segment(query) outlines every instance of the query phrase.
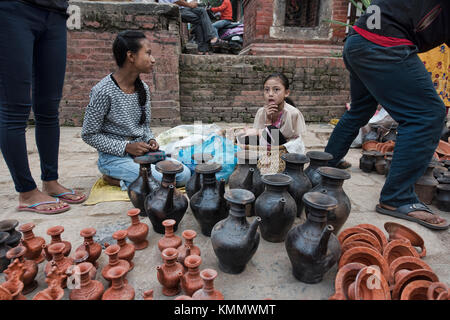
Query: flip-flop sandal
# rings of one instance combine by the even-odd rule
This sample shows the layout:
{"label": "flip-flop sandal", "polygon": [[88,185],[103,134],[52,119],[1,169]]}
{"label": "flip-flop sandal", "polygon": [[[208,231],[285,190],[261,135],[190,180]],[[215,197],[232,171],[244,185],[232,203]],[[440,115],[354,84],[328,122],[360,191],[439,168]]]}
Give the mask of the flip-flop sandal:
{"label": "flip-flop sandal", "polygon": [[434,212],[425,205],[421,203],[417,203],[413,204],[404,205],[399,207],[395,210],[391,210],[384,208],[379,205],[376,205],[376,211],[381,214],[388,215],[396,218],[403,219],[415,222],[428,228],[436,230],[444,230],[448,229],[450,224],[448,221],[446,225],[440,225],[432,224],[423,220],[413,217],[408,215],[408,213],[416,211],[425,211],[434,214]]}
{"label": "flip-flop sandal", "polygon": [[17,207],[17,211],[26,211],[33,212],[41,214],[46,214],[50,215],[57,214],[67,211],[71,208],[68,204],[62,208],[58,209],[37,209],[36,207],[40,205],[49,204],[56,204],[60,202],[59,198],[55,199],[57,200],[37,203],[34,204],[29,206],[21,206]]}
{"label": "flip-flop sandal", "polygon": [[66,202],[70,204],[78,204],[83,202],[87,199],[86,195],[83,194],[82,198],[81,198],[78,200],[73,200],[67,197],[64,196],[69,195],[74,195],[76,194],[74,190],[72,189],[71,188],[69,192],[65,192],[58,194],[51,194],[50,196],[58,198],[60,198]]}

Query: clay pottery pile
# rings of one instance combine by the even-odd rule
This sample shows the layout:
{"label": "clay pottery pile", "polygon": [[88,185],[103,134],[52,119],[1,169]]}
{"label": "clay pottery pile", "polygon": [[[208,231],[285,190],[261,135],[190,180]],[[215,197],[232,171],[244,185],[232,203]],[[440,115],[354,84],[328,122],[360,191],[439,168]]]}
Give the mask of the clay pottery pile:
{"label": "clay pottery pile", "polygon": [[333,159],[333,157],[330,153],[318,151],[310,151],[305,154],[310,160],[309,166],[305,169],[304,173],[307,175],[311,182],[313,188],[318,185],[321,181],[321,175],[317,171],[320,167],[327,166],[329,161]]}
{"label": "clay pottery pile", "polygon": [[308,192],[302,197],[308,213],[307,220],[304,224],[297,226],[289,231],[285,242],[285,246],[292,265],[294,277],[300,281],[307,283],[317,283],[322,281],[324,274],[338,261],[341,250],[339,243],[333,232],[333,227],[327,223],[327,213],[337,207],[337,201],[333,197],[317,192]]}
{"label": "clay pottery pile", "polygon": [[262,181],[265,185],[265,190],[258,198],[255,203],[255,214],[261,218],[260,229],[261,235],[266,241],[273,242],[283,242],[288,232],[291,228],[294,222],[297,212],[296,202],[288,192],[289,185],[292,183],[292,178],[284,174],[268,174],[262,176]]}
{"label": "clay pottery pile", "polygon": [[117,245],[119,245],[120,249],[118,253],[118,258],[123,260],[127,260],[130,264],[130,270],[134,269],[134,264],[132,260],[134,258],[135,252],[135,248],[133,244],[129,243],[128,244],[126,240],[127,238],[127,230],[120,230],[113,233],[113,238],[117,241]]}
{"label": "clay pottery pile", "polygon": [[151,169],[151,164],[155,163],[160,160],[154,158],[156,157],[148,156],[134,157],[134,162],[139,164],[140,168],[138,178],[128,186],[128,195],[134,207],[140,210],[140,216],[146,216],[145,211],[145,200],[148,195],[160,187],[160,183],[152,176]]}
{"label": "clay pottery pile", "polygon": [[203,178],[201,189],[193,195],[190,201],[190,207],[196,220],[200,225],[202,234],[209,236],[211,235],[211,231],[215,224],[228,216],[228,210],[226,202],[224,198],[225,186],[225,181],[223,178],[218,184],[216,179],[215,174],[221,170],[222,166],[216,163],[208,163],[206,164],[200,164],[195,168],[196,174],[201,174]]}
{"label": "clay pottery pile", "polygon": [[389,241],[396,240],[408,240],[413,247],[418,247],[422,250],[418,251],[420,259],[426,256],[426,249],[423,238],[415,232],[407,227],[397,223],[392,222],[388,222],[384,224],[384,229],[388,232],[389,236]]}
{"label": "clay pottery pile", "polygon": [[224,300],[224,297],[222,293],[214,288],[214,280],[217,276],[217,271],[210,269],[205,269],[200,272],[200,276],[203,280],[204,284],[202,289],[197,290],[191,297],[195,300]]}
{"label": "clay pottery pile", "polygon": [[359,161],[359,168],[364,172],[369,173],[375,170],[375,162],[376,160],[375,155],[379,153],[376,151],[362,151],[362,155]]}
{"label": "clay pottery pile", "polygon": [[11,262],[9,258],[7,258],[6,253],[12,248],[6,245],[7,238],[8,240],[9,234],[6,232],[0,232],[0,273],[4,271],[8,266]]}
{"label": "clay pottery pile", "polygon": [[[442,163],[438,162],[434,162],[432,161],[433,164],[435,164],[435,168],[433,170],[433,175],[439,182],[439,178],[443,177],[446,173],[448,176],[448,170]],[[439,183],[441,183],[440,181]]]}
{"label": "clay pottery pile", "polygon": [[379,142],[371,140],[367,141],[362,144],[362,149],[365,151],[377,151],[383,154],[385,154],[388,152],[394,152],[395,142],[391,140],[384,142]]}
{"label": "clay pottery pile", "polygon": [[182,237],[183,237],[185,241],[183,246],[179,246],[178,249],[179,254],[177,259],[179,263],[180,263],[186,267],[184,263],[184,261],[187,256],[194,255],[200,256],[201,254],[199,247],[195,246],[193,242],[194,238],[198,235],[197,234],[194,230],[186,230],[182,232]]}
{"label": "clay pottery pile", "polygon": [[100,257],[102,250],[102,248],[100,244],[96,242],[94,242],[93,238],[96,233],[96,229],[92,228],[85,228],[80,231],[80,235],[84,238],[84,243],[76,249],[76,251],[83,250],[87,251],[89,254],[87,261],[93,264],[95,268],[98,268],[98,264],[96,260]]}
{"label": "clay pottery pile", "polygon": [[387,164],[385,158],[385,154],[381,153],[379,153],[375,155],[375,164],[374,164],[376,172],[381,175],[385,175],[386,167]]}
{"label": "clay pottery pile", "polygon": [[110,269],[107,274],[107,277],[112,280],[112,286],[103,293],[102,300],[134,300],[135,295],[135,291],[133,287],[124,281],[124,278],[128,270],[119,266],[117,266]]}
{"label": "clay pottery pile", "polygon": [[431,204],[434,197],[435,192],[436,188],[439,183],[433,175],[433,169],[436,167],[430,163],[425,173],[415,184],[415,191],[421,202],[425,204]]}
{"label": "clay pottery pile", "polygon": [[134,246],[136,250],[142,250],[148,247],[148,242],[147,237],[149,230],[149,228],[147,224],[140,222],[139,217],[140,209],[132,209],[128,210],[127,214],[131,219],[131,226],[127,228],[127,234],[128,238],[132,241]]}
{"label": "clay pottery pile", "polygon": [[166,296],[173,296],[177,295],[180,291],[180,277],[179,273],[184,274],[184,269],[182,265],[177,262],[178,252],[175,248],[167,248],[162,251],[162,257],[164,261],[164,265],[157,266],[157,278],[160,283],[163,287],[161,292]]}
{"label": "clay pottery pile", "polygon": [[4,272],[6,276],[7,281],[0,285],[1,291],[0,289],[0,294],[7,296],[7,300],[26,300],[26,297],[22,293],[24,286],[23,282],[21,280],[25,271],[24,266],[18,259],[14,259],[14,260],[8,267]]}
{"label": "clay pottery pile", "polygon": [[118,245],[111,245],[106,248],[105,253],[109,257],[109,261],[107,265],[103,268],[102,273],[103,278],[111,283],[112,279],[108,276],[108,271],[113,268],[116,267],[120,267],[128,271],[132,268],[130,264],[127,260],[119,259],[118,255],[120,250],[120,246]]}
{"label": "clay pottery pile", "polygon": [[[200,190],[202,183],[202,178],[201,174],[199,174],[194,170],[193,174],[188,181],[185,188],[186,189],[186,193],[189,199],[191,199],[194,194]],[[208,153],[196,153],[191,156],[191,159],[197,164],[201,164],[206,163],[213,159],[213,158],[212,154]]]}
{"label": "clay pottery pile", "polygon": [[[78,265],[82,263],[87,262],[87,260],[89,257],[89,253],[85,250],[78,250],[73,254],[73,258],[72,256],[75,265]],[[92,268],[90,270],[90,275],[91,279],[95,279],[97,271],[97,270],[93,265]]]}
{"label": "clay pottery pile", "polygon": [[289,186],[289,192],[296,202],[297,208],[297,217],[300,217],[304,206],[302,200],[304,194],[312,189],[312,185],[311,182],[304,172],[304,165],[309,162],[309,158],[305,155],[293,153],[288,153],[281,156],[281,159],[285,161],[286,165],[285,171],[283,173],[289,176],[293,179],[292,183]]}
{"label": "clay pottery pile", "polygon": [[70,293],[70,300],[101,300],[104,290],[104,286],[100,281],[92,280],[90,276],[91,268],[92,270],[93,266],[90,262],[85,262],[78,265],[80,273],[80,289],[73,289]]}
{"label": "clay pottery pile", "polygon": [[62,288],[62,284],[68,276],[57,270],[59,269],[55,266],[53,266],[50,272],[47,276],[45,280],[48,286],[47,288],[37,293],[33,298],[33,300],[61,300],[64,295],[64,289]]}
{"label": "clay pottery pile", "polygon": [[256,251],[258,247],[260,239],[260,235],[257,231],[261,221],[261,217],[256,217],[250,226],[246,217],[246,206],[254,201],[255,198],[252,192],[244,189],[231,189],[225,193],[225,199],[230,203],[230,210],[227,218],[217,223],[212,230],[211,241],[214,251],[219,261],[219,266],[222,271],[227,273],[234,274],[241,273]]}
{"label": "clay pottery pile", "polygon": [[310,191],[323,193],[335,198],[337,201],[337,207],[333,210],[329,211],[327,216],[328,224],[332,225],[334,229],[334,234],[338,234],[341,228],[347,220],[351,210],[351,202],[347,195],[343,189],[344,180],[350,179],[350,175],[347,171],[340,169],[329,167],[322,167],[318,169],[318,173],[322,176],[321,183]]}
{"label": "clay pottery pile", "polygon": [[[52,268],[52,266],[56,266],[60,272],[64,273],[65,274],[68,269],[75,264],[72,258],[64,256],[63,252],[65,248],[65,244],[63,243],[57,243],[49,246],[48,249],[52,257],[52,261],[48,262],[45,267],[44,271],[46,275],[48,275]],[[66,286],[66,282],[63,282],[63,288],[67,287]]]}
{"label": "clay pottery pile", "polygon": [[441,282],[433,282],[428,288],[427,292],[427,296],[428,300],[450,300],[450,289],[448,286]]}
{"label": "clay pottery pile", "polygon": [[72,247],[70,242],[68,241],[64,241],[61,239],[61,235],[64,231],[64,227],[62,226],[55,226],[53,227],[52,227],[47,230],[47,234],[51,236],[51,240],[50,245],[56,243],[63,243],[65,244],[65,248],[63,252],[64,255],[67,256],[70,254],[71,250]]}
{"label": "clay pottery pile", "polygon": [[9,220],[4,220],[0,221],[0,232],[6,232],[10,235],[9,236],[6,240],[6,245],[12,248],[16,247],[20,242],[22,235],[20,232],[15,230],[15,228],[19,225],[19,221],[14,219],[7,219]]}
{"label": "clay pottery pile", "polygon": [[35,226],[33,223],[27,223],[20,226],[19,230],[23,235],[22,243],[27,249],[26,253],[25,258],[29,260],[34,260],[38,264],[44,261],[45,257],[42,251],[42,245],[45,244],[45,240],[41,237],[34,236],[33,230]]}
{"label": "clay pottery pile", "polygon": [[186,295],[191,296],[199,289],[203,288],[203,281],[200,275],[199,267],[202,261],[201,257],[196,255],[191,255],[185,258],[185,264],[188,270],[185,275],[181,272],[177,273],[180,279],[181,287],[183,291]]}
{"label": "clay pottery pile", "polygon": [[146,300],[153,300],[154,291],[152,290],[148,290],[144,292],[143,295],[143,299]]}
{"label": "clay pottery pile", "polygon": [[[436,193],[435,195],[436,205],[440,211],[450,212],[450,184],[440,184],[436,186]],[[442,181],[439,178],[438,181]]]}
{"label": "clay pottery pile", "polygon": [[[255,196],[255,200],[264,190],[264,186],[261,180],[261,175],[260,171],[257,166],[257,162],[259,156],[257,152],[248,150],[237,151],[235,154],[238,160],[235,169],[229,178],[228,184],[230,189],[245,189],[251,191]],[[255,216],[254,207],[254,202],[247,206],[246,216]]]}
{"label": "clay pottery pile", "polygon": [[22,292],[23,294],[27,294],[33,291],[37,288],[38,284],[35,278],[38,272],[38,267],[35,261],[31,260],[25,260],[26,251],[27,249],[23,246],[20,245],[16,247],[9,250],[6,254],[7,258],[13,261],[17,258],[23,265],[24,272],[21,279],[24,285]]}
{"label": "clay pottery pile", "polygon": [[158,247],[161,252],[165,249],[169,248],[173,248],[176,249],[182,245],[182,241],[180,237],[174,234],[174,227],[176,223],[176,221],[172,219],[167,219],[162,222],[163,227],[164,225],[165,232],[164,237],[161,238],[158,242]]}
{"label": "clay pottery pile", "polygon": [[188,201],[187,197],[175,188],[176,180],[176,174],[182,172],[183,168],[182,164],[173,162],[169,160],[165,160],[157,163],[155,169],[163,174],[161,185],[156,191],[152,192],[146,197],[145,206],[146,213],[150,220],[156,233],[164,234],[164,229],[162,225],[162,222],[167,219],[171,219],[175,220],[174,231],[177,231],[178,225],[182,219],[188,207]]}

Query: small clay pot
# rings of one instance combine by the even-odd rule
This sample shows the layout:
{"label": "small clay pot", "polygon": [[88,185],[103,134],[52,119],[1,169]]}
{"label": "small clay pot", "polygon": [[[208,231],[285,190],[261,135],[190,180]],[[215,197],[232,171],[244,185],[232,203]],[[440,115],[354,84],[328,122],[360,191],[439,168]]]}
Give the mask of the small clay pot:
{"label": "small clay pot", "polygon": [[446,167],[442,166],[436,166],[433,170],[433,176],[441,183],[439,180],[445,173],[448,173],[448,169]]}
{"label": "small clay pot", "polygon": [[73,289],[70,293],[70,300],[101,300],[104,290],[104,286],[100,281],[92,280],[90,276],[91,269],[94,268],[92,264],[88,262],[84,262],[78,265],[79,268],[81,281],[80,282],[80,289]]}
{"label": "small clay pot", "polygon": [[158,247],[161,252],[165,249],[169,248],[173,248],[176,249],[182,245],[182,241],[180,237],[174,234],[174,227],[176,223],[176,221],[172,219],[167,219],[162,222],[163,227],[164,225],[165,231],[165,235],[158,242]]}
{"label": "small clay pot", "polygon": [[[118,256],[120,250],[120,246],[116,244],[117,245],[112,245],[108,246],[105,250],[105,254],[109,256],[109,260],[108,265],[105,266],[102,271],[102,275],[104,279],[110,282],[113,280],[108,276],[108,271],[113,268],[115,267],[119,267],[123,268],[128,271],[131,269],[130,263],[126,260],[119,259]],[[123,280],[126,282],[126,279]]]}
{"label": "small clay pot", "polygon": [[146,300],[153,300],[154,292],[153,290],[148,290],[144,292],[143,295],[143,299]]}
{"label": "small clay pot", "polygon": [[425,280],[415,280],[417,281],[410,282],[403,290],[401,295],[400,300],[428,300],[427,292],[432,282]]}
{"label": "small clay pot", "polygon": [[341,231],[337,237],[341,245],[342,245],[347,238],[353,235],[358,234],[363,234],[372,235],[370,231],[359,227],[352,227],[345,229],[342,232]]}
{"label": "small clay pot", "polygon": [[[436,196],[435,194],[436,205],[440,211],[450,212],[450,184],[438,184],[436,188]],[[442,180],[437,179],[440,181]]]}
{"label": "small clay pot", "polygon": [[72,247],[70,242],[68,241],[64,241],[61,239],[61,235],[64,231],[64,227],[62,226],[55,226],[53,227],[52,227],[47,230],[47,234],[51,236],[51,240],[50,245],[56,243],[63,243],[65,244],[65,248],[63,252],[64,256],[68,256],[70,254],[71,250]]}
{"label": "small clay pot", "polygon": [[[377,268],[367,266],[359,271],[356,277],[354,284],[354,290],[355,300],[391,300],[390,289],[387,281]],[[353,289],[349,288],[349,292]]]}
{"label": "small clay pot", "polygon": [[38,292],[33,298],[33,300],[61,300],[64,295],[64,289],[62,288],[62,284],[67,277],[68,276],[59,271],[56,266],[53,266],[45,281],[48,285],[48,287],[42,291]]}
{"label": "small clay pot", "polygon": [[2,272],[7,268],[11,261],[7,256],[7,252],[12,248],[6,245],[6,241],[10,235],[6,232],[0,232],[0,272]]}
{"label": "small clay pot", "polygon": [[396,282],[407,273],[411,271],[422,269],[432,271],[431,267],[419,258],[410,256],[406,256],[395,259],[389,266],[391,273],[391,283],[393,284]]}
{"label": "small clay pot", "polygon": [[363,233],[359,234],[355,234],[347,238],[346,239],[342,244],[342,246],[344,246],[349,243],[356,241],[360,242],[364,242],[369,244],[379,252],[382,253],[383,251],[381,245],[375,236],[367,234],[361,234]]}
{"label": "small clay pot", "polygon": [[401,239],[402,240],[393,240],[388,243],[388,245],[384,248],[383,255],[384,258],[388,264],[389,265],[395,260],[400,257],[407,256],[411,256],[419,258],[419,255],[415,249],[411,246],[409,241]]}
{"label": "small clay pot", "polygon": [[[51,270],[53,265],[57,267],[59,272],[60,270],[64,275],[66,272],[74,263],[73,259],[69,257],[64,257],[63,252],[65,248],[65,244],[63,243],[56,243],[51,245],[47,248],[52,256],[52,261],[47,263],[44,270],[45,274],[48,275]],[[67,284],[65,280],[62,285],[63,288],[65,288]]]}
{"label": "small clay pot", "polygon": [[382,230],[375,226],[370,224],[360,224],[356,226],[355,227],[364,229],[372,233],[378,240],[380,244],[383,249],[387,245],[388,241]]}
{"label": "small clay pot", "polygon": [[15,228],[19,225],[19,221],[14,219],[7,219],[9,220],[4,220],[0,221],[0,232],[6,232],[10,235],[9,236],[6,240],[6,245],[12,248],[16,247],[20,242],[22,235],[20,232],[15,230]]}
{"label": "small clay pot", "polygon": [[120,250],[118,254],[118,258],[120,259],[127,260],[130,264],[130,269],[127,271],[131,271],[134,267],[134,264],[132,260],[134,258],[135,252],[135,248],[133,244],[129,243],[128,244],[126,240],[127,236],[127,230],[120,230],[113,233],[113,238],[118,242],[116,243],[120,246]]}
{"label": "small clay pot", "polygon": [[140,222],[139,217],[140,213],[140,209],[129,209],[127,215],[131,218],[132,224],[127,230],[127,234],[128,238],[132,241],[134,246],[136,250],[142,250],[148,247],[148,240],[146,240],[149,230],[149,228],[147,224]]}
{"label": "small clay pot", "polygon": [[4,272],[8,280],[0,285],[4,289],[8,292],[10,297],[6,298],[9,300],[26,300],[26,297],[22,293],[24,286],[23,282],[21,280],[25,271],[24,265],[18,259],[14,259],[14,260],[8,267]]}
{"label": "small clay pot", "polygon": [[397,223],[392,222],[388,222],[384,224],[384,229],[388,232],[389,236],[389,241],[396,240],[400,240],[404,239],[409,240],[412,246],[421,248],[421,252],[418,252],[420,257],[422,258],[426,256],[426,250],[423,238],[415,232],[407,227]]}
{"label": "small clay pot", "polygon": [[104,292],[103,297],[102,295],[102,300],[134,300],[135,296],[135,291],[133,287],[127,283],[124,282],[124,278],[128,271],[127,269],[126,269],[119,266],[111,268],[108,272],[107,277],[112,280],[112,286]]}
{"label": "small clay pot", "polygon": [[25,257],[27,249],[23,246],[20,245],[11,249],[6,253],[6,257],[12,261],[18,259],[23,265],[24,271],[23,276],[20,278],[24,285],[22,292],[23,294],[27,294],[33,291],[37,288],[38,284],[35,278],[38,272],[38,266],[34,260],[25,260]]}
{"label": "small clay pot", "polygon": [[25,258],[29,260],[34,260],[38,264],[44,261],[45,257],[42,251],[42,245],[45,244],[45,240],[41,237],[36,237],[33,232],[35,225],[32,223],[27,223],[19,226],[19,231],[23,233],[23,237],[22,241],[23,245],[28,249],[26,253]]}
{"label": "small clay pot", "polygon": [[196,291],[192,296],[193,300],[224,300],[224,297],[222,293],[214,288],[214,280],[217,276],[217,271],[210,269],[205,269],[199,273],[204,282],[203,288]]}
{"label": "small clay pot", "polygon": [[385,155],[383,153],[379,153],[375,155],[375,169],[378,174],[383,175],[385,174],[386,167],[387,163],[386,165]]}
{"label": "small clay pot", "polygon": [[[334,296],[330,297],[330,300],[350,300],[349,293],[348,295],[350,285],[356,281],[356,277],[360,270],[366,267],[366,265],[359,263],[348,263],[338,270],[335,280],[335,292]],[[352,297],[354,299],[354,293]]]}
{"label": "small clay pot", "polygon": [[[440,173],[442,174],[438,177],[435,178],[438,180],[439,184],[450,184],[450,172],[446,171],[448,172]],[[434,169],[436,170],[437,168],[441,168],[439,167],[438,167]]]}
{"label": "small clay pot", "polygon": [[199,267],[202,261],[201,257],[197,255],[191,255],[185,258],[185,264],[188,270],[186,274],[179,272],[178,275],[179,276],[182,290],[187,294],[185,295],[191,296],[198,290],[202,288],[204,283],[200,276]]}
{"label": "small clay pot", "polygon": [[375,168],[375,154],[378,152],[374,151],[364,151],[363,150],[362,155],[359,161],[359,167],[363,172],[368,173],[372,172]]}
{"label": "small clay pot", "polygon": [[419,270],[401,272],[403,273],[399,276],[397,276],[398,272],[397,271],[395,285],[392,292],[392,299],[397,300],[401,298],[403,291],[408,284],[414,281],[419,280],[426,280],[432,282],[438,282],[439,280],[435,273],[429,270],[423,269],[417,269]]}
{"label": "small clay pot", "polygon": [[93,238],[96,233],[96,229],[92,228],[85,228],[80,231],[80,235],[84,238],[84,243],[76,249],[76,251],[81,250],[85,250],[89,253],[89,257],[86,261],[92,263],[98,270],[98,264],[96,260],[100,257],[102,250],[102,248],[100,244],[96,242],[94,242]]}
{"label": "small clay pot", "polygon": [[178,258],[178,262],[185,266],[184,263],[185,258],[190,255],[195,255],[199,256],[201,255],[201,251],[198,247],[194,245],[193,241],[197,234],[194,230],[186,230],[182,232],[182,236],[185,240],[184,245],[177,248],[179,253]]}
{"label": "small clay pot", "polygon": [[433,282],[428,288],[427,292],[427,296],[428,300],[450,300],[450,289],[444,283],[440,282]]}
{"label": "small clay pot", "polygon": [[157,267],[157,278],[163,287],[162,289],[162,293],[167,296],[173,296],[177,295],[180,291],[180,280],[179,273],[184,274],[184,269],[182,265],[177,262],[178,255],[178,251],[173,248],[167,248],[162,251],[162,257],[164,261],[164,264]]}
{"label": "small clay pot", "polygon": [[[75,265],[78,265],[82,263],[87,262],[87,260],[89,257],[89,253],[85,250],[78,250],[80,251],[76,251],[72,258],[73,258]],[[95,280],[97,270],[92,264],[92,268],[90,270],[90,278],[93,280]]]}

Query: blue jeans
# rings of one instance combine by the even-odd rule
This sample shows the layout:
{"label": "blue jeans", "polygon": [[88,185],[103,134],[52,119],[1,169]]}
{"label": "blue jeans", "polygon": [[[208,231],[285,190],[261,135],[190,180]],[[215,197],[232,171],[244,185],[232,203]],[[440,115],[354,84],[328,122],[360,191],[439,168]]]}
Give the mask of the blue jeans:
{"label": "blue jeans", "polygon": [[43,181],[58,180],[58,156],[60,132],[59,125],[59,104],[62,94],[66,64],[66,16],[62,14],[43,9],[18,1],[0,1],[0,148],[13,180],[17,192],[27,192],[37,188],[29,168],[26,145],[25,132],[31,108],[33,108],[36,126],[35,133],[36,143],[40,157],[41,177]]}
{"label": "blue jeans", "polygon": [[[117,156],[101,152],[99,152],[98,165],[99,171],[103,174],[119,180],[122,190],[127,190],[128,186],[137,179],[139,172],[139,164],[135,163],[132,157],[129,155],[122,157]],[[183,171],[176,175],[176,187],[181,187],[185,186],[191,176],[191,170],[183,164]],[[158,172],[152,163],[151,168],[152,177],[161,182],[162,178],[162,173]],[[166,159],[178,163],[182,163],[172,158],[168,158]]]}
{"label": "blue jeans", "polygon": [[343,56],[347,68],[350,73],[351,107],[340,119],[329,140],[325,151],[331,153],[335,158],[328,164],[334,166],[345,156],[352,142],[359,132],[359,128],[365,125],[374,114],[378,104],[382,105],[399,125],[395,148],[390,170],[380,196],[381,203],[395,207],[420,202],[414,190],[414,184],[425,172],[438,144],[446,115],[444,104],[436,92],[431,79],[421,60],[417,56],[417,48],[413,46],[382,47],[367,40],[358,34],[354,34],[348,37],[344,47]]}
{"label": "blue jeans", "polygon": [[218,35],[219,30],[227,26],[232,23],[231,21],[227,20],[221,20],[214,22],[212,25],[214,28],[215,35],[218,39],[219,37],[219,33]]}

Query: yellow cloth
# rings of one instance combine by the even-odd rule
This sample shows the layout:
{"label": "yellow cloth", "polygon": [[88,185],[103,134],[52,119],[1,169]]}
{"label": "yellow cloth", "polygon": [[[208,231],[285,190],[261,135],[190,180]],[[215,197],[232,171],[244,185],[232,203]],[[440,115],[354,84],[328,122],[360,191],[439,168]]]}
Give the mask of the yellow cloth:
{"label": "yellow cloth", "polygon": [[91,189],[88,200],[83,204],[88,206],[97,204],[102,202],[121,201],[130,201],[127,191],[123,191],[120,187],[110,185],[103,180],[103,178],[99,178],[96,182]]}
{"label": "yellow cloth", "polygon": [[444,44],[424,53],[419,54],[420,59],[422,60],[431,77],[437,92],[443,101],[446,107],[450,107],[450,93],[449,95],[450,87],[449,77],[450,67],[450,48]]}

